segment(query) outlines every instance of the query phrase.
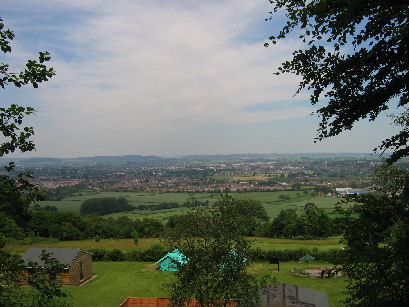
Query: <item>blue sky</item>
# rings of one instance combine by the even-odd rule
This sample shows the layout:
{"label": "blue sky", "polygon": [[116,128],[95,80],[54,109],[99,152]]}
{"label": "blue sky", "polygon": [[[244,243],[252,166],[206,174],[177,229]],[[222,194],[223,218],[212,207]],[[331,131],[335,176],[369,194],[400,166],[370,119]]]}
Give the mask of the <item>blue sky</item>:
{"label": "blue sky", "polygon": [[35,127],[37,150],[24,156],[73,157],[99,155],[150,154],[161,155],[296,152],[369,152],[394,131],[384,116],[374,123],[363,122],[357,125],[353,131],[317,144],[313,142],[318,121],[308,100],[308,93],[302,93],[293,98],[299,80],[294,75],[274,76],[275,69],[301,44],[293,37],[267,49],[262,45],[271,34],[278,31],[279,17],[272,22],[264,22],[270,8],[267,0],[218,0],[206,1],[122,0],[116,1],[94,0],[30,0],[12,1],[1,1],[1,16],[8,27],[14,31],[13,53],[2,58],[16,71],[22,69],[26,59],[35,57],[38,51],[48,50],[52,57],[51,64],[58,73],[52,80],[35,89],[14,89],[10,87],[0,92],[2,104],[16,103],[35,107],[38,113],[27,121]]}

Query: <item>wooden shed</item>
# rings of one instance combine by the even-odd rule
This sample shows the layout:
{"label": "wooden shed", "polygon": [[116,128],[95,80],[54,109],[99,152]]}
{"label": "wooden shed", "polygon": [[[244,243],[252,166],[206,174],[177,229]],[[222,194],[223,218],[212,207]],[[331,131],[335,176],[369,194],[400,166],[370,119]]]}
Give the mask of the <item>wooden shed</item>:
{"label": "wooden shed", "polygon": [[22,257],[23,260],[27,265],[29,261],[36,262],[40,266],[44,266],[41,256],[42,250],[45,250],[52,257],[58,260],[62,264],[66,266],[64,272],[58,277],[61,281],[62,285],[67,286],[76,286],[91,278],[93,276],[92,265],[92,254],[84,250],[72,248],[29,248]]}

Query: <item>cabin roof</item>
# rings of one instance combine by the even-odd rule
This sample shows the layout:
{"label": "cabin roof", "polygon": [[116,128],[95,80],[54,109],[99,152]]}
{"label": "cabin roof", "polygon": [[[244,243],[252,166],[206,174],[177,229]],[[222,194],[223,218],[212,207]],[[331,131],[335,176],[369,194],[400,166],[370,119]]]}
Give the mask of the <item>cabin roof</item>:
{"label": "cabin roof", "polygon": [[41,255],[43,249],[48,253],[50,253],[50,256],[58,260],[63,265],[71,266],[76,257],[80,252],[84,252],[93,255],[86,251],[76,248],[30,248],[22,255],[22,259],[26,265],[30,262],[36,262],[40,266],[44,266],[44,262],[41,259]]}

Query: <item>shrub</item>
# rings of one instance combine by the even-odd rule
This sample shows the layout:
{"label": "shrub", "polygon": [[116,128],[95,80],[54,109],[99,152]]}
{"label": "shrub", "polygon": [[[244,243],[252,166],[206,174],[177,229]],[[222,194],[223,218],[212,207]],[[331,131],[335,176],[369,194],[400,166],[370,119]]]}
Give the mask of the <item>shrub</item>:
{"label": "shrub", "polygon": [[89,249],[88,252],[89,252],[93,255],[92,256],[93,261],[100,261],[104,259],[107,252],[106,250],[99,248],[95,248],[93,249]]}
{"label": "shrub", "polygon": [[106,252],[104,259],[104,260],[109,261],[124,261],[125,259],[124,254],[118,249],[113,249],[113,250]]}
{"label": "shrub", "polygon": [[142,256],[143,252],[142,250],[138,249],[133,249],[135,250],[131,250],[125,254],[125,257],[126,261],[141,261]]}
{"label": "shrub", "polygon": [[163,257],[169,251],[164,247],[160,245],[156,244],[144,251],[143,252],[141,256],[141,260],[144,261],[156,261]]}

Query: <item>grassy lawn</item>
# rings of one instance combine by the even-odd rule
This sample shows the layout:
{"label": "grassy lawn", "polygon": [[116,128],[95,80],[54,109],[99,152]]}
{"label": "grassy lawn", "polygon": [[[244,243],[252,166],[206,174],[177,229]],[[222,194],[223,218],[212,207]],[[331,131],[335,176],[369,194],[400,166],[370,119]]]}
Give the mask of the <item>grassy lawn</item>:
{"label": "grassy lawn", "polygon": [[[98,243],[94,240],[56,241],[58,242],[40,243],[21,245],[13,243],[8,243],[3,249],[8,252],[20,254],[24,253],[29,247],[43,247],[48,248],[52,247],[67,248],[78,248],[82,249],[99,248],[110,250],[115,249],[119,249],[125,252],[137,248],[146,249],[155,244],[161,244],[161,239],[157,238],[140,238],[136,247],[133,240],[134,239],[101,239]],[[339,249],[341,246],[339,243],[339,237],[335,237],[324,240],[300,240],[284,239],[262,238],[249,238],[250,240],[254,240],[254,246],[266,250],[270,250],[274,249],[278,250],[303,248],[310,249],[316,248],[320,250],[327,250],[333,248]]]}
{"label": "grassy lawn", "polygon": [[94,262],[93,267],[94,273],[99,276],[87,284],[80,287],[66,287],[67,292],[73,296],[74,300],[74,305],[78,307],[83,306],[91,306],[106,307],[119,306],[128,296],[143,297],[167,297],[168,293],[166,288],[163,287],[163,284],[170,281],[173,277],[173,273],[156,271],[154,266],[150,263],[136,262]]}
{"label": "grassy lawn", "polygon": [[[327,294],[329,302],[331,307],[337,307],[344,306],[339,302],[342,300],[346,285],[343,277],[338,277],[330,279],[312,278],[302,277],[296,276],[290,273],[290,270],[299,267],[304,267],[331,266],[327,263],[311,262],[307,265],[305,263],[291,262],[281,262],[280,265],[280,272],[274,272],[274,274],[277,278],[279,283],[287,283],[309,288],[325,291]],[[267,270],[269,266],[268,263],[255,263],[252,268],[254,272],[262,272]]]}
{"label": "grassy lawn", "polygon": [[[174,274],[170,272],[164,272],[156,271],[152,263],[140,262],[97,262],[93,264],[94,268],[94,273],[99,276],[87,284],[80,287],[66,287],[67,292],[73,296],[75,302],[75,306],[119,306],[128,296],[141,297],[168,297],[168,290],[162,285],[172,280]],[[290,269],[302,266],[306,268],[306,264],[300,264],[296,262],[280,263],[280,272],[272,273],[278,278],[278,282],[283,282],[316,289],[321,290],[326,292],[331,306],[342,306],[338,303],[342,298],[342,293],[345,288],[344,281],[342,277],[321,280],[323,279],[301,277],[295,276],[290,273]],[[256,263],[251,268],[252,273],[261,273],[268,270],[268,263]],[[312,267],[326,265],[320,263],[311,263],[307,266]]]}

